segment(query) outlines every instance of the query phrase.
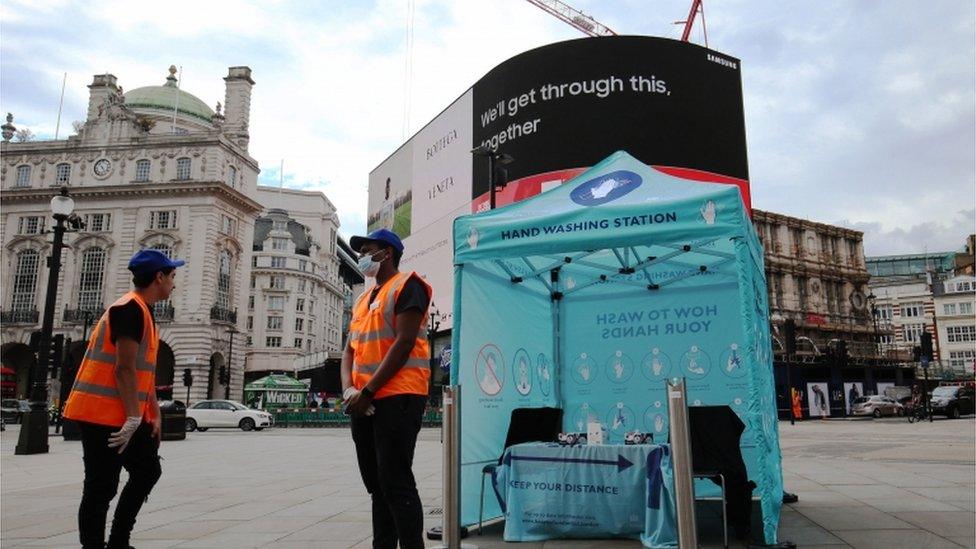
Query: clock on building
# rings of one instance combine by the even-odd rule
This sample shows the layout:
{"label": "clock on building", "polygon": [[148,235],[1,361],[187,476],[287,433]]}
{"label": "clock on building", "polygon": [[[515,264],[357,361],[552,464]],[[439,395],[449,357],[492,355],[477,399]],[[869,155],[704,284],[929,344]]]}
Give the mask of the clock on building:
{"label": "clock on building", "polygon": [[98,177],[104,177],[108,175],[111,170],[111,163],[108,159],[104,158],[98,160],[93,167],[94,174]]}

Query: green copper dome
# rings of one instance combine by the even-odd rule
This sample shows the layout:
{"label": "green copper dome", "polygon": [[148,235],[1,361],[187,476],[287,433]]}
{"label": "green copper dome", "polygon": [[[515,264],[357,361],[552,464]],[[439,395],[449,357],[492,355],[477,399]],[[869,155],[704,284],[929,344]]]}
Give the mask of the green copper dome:
{"label": "green copper dome", "polygon": [[126,106],[134,109],[145,108],[157,109],[172,112],[175,105],[178,113],[210,123],[215,112],[201,100],[193,95],[177,88],[177,80],[175,76],[175,67],[170,67],[170,73],[165,84],[161,86],[151,86],[141,87],[124,93]]}

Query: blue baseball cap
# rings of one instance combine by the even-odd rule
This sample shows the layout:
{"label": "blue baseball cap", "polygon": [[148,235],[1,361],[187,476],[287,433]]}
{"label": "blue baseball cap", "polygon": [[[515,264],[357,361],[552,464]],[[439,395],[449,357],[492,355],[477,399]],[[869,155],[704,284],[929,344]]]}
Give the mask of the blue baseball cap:
{"label": "blue baseball cap", "polygon": [[181,260],[172,260],[159,250],[145,249],[138,251],[133,255],[128,264],[128,269],[135,274],[142,273],[152,273],[166,269],[175,268],[185,265],[185,261]]}
{"label": "blue baseball cap", "polygon": [[355,252],[359,253],[362,246],[368,242],[376,242],[385,244],[392,247],[399,252],[402,253],[404,249],[403,243],[397,234],[387,229],[379,229],[364,236],[353,236],[350,240],[350,246]]}

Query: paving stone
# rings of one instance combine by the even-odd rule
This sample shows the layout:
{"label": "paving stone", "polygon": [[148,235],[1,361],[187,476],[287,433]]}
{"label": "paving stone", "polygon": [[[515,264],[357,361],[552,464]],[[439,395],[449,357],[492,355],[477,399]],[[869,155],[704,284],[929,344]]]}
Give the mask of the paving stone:
{"label": "paving stone", "polygon": [[861,530],[850,530],[837,532],[837,536],[856,549],[890,549],[895,547],[936,549],[958,549],[961,545],[923,530]]}

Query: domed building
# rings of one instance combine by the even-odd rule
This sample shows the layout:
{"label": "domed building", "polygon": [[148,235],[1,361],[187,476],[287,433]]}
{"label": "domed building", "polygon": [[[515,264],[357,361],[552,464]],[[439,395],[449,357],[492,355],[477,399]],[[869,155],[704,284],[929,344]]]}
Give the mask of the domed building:
{"label": "domed building", "polygon": [[[176,290],[169,302],[157,304],[155,314],[162,341],[157,369],[157,390],[161,398],[173,397],[193,402],[205,398],[242,398],[245,335],[234,336],[244,330],[255,221],[263,208],[256,199],[259,164],[248,154],[250,103],[253,84],[249,67],[230,67],[225,78],[225,97],[201,99],[179,85],[175,67],[170,67],[161,84],[136,87],[125,93],[113,74],[95,75],[91,84],[86,119],[75,134],[61,140],[10,142],[16,123],[9,114],[0,146],[0,288],[0,355],[3,365],[16,371],[18,398],[26,395],[27,372],[34,355],[28,346],[32,332],[39,330],[49,271],[43,259],[50,254],[50,236],[44,232],[53,222],[49,204],[58,187],[66,187],[74,201],[74,212],[86,226],[66,235],[56,305],[54,333],[72,338],[70,354],[75,363],[84,352],[84,342],[107,306],[131,288],[131,276],[125,265],[138,249],[155,248],[188,263],[177,271]],[[183,384],[184,370],[192,376],[192,388]],[[60,400],[55,381],[51,400]]]}

